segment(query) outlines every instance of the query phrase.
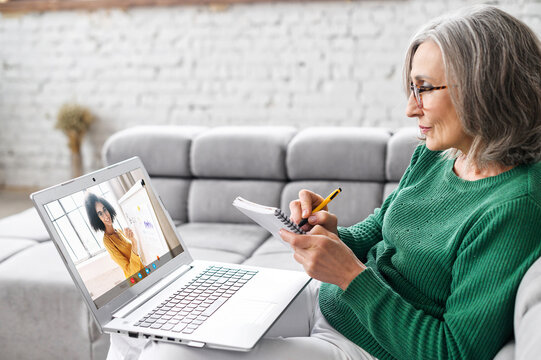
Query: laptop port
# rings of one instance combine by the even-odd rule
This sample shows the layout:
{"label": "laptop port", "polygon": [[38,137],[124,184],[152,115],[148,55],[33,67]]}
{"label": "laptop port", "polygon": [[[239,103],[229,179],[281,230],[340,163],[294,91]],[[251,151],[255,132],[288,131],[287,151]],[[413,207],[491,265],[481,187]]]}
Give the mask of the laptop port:
{"label": "laptop port", "polygon": [[175,339],[174,338],[168,337],[167,340],[171,341],[175,341]]}
{"label": "laptop port", "polygon": [[154,338],[159,339],[163,339],[163,337],[161,336],[155,335]]}
{"label": "laptop port", "polygon": [[138,338],[138,333],[136,332],[128,332],[129,337],[136,338]]}

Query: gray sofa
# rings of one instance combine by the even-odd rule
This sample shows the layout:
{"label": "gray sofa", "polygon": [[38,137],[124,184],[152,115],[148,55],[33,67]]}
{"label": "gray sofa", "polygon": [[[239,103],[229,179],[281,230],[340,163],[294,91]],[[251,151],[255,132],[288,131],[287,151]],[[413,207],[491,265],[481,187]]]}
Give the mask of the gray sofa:
{"label": "gray sofa", "polygon": [[[331,211],[337,214],[342,226],[351,225],[367,216],[396,186],[407,165],[417,142],[415,128],[402,129],[393,133],[384,129],[362,128],[312,128],[301,130],[289,127],[230,127],[212,128],[180,127],[138,127],[122,131],[109,138],[103,149],[104,164],[110,164],[138,154],[151,176],[154,185],[194,258],[272,267],[302,270],[292,257],[291,251],[230,205],[238,194],[252,201],[288,209],[288,204],[302,188],[308,188],[325,195],[340,185],[344,192],[330,204]],[[66,270],[35,211],[31,209],[0,221],[0,359],[105,359],[109,337],[100,334]],[[516,300],[515,329],[516,340],[511,341],[498,355],[498,359],[531,359],[541,352],[541,329],[535,328],[541,319],[541,259],[529,271],[522,282]]]}

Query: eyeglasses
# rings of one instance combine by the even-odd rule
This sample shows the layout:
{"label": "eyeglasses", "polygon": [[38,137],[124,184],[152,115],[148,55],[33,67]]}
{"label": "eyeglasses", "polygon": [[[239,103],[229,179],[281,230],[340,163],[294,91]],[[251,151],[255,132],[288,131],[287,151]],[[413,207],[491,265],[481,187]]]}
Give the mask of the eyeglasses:
{"label": "eyeglasses", "polygon": [[420,95],[424,92],[429,91],[441,90],[447,88],[447,86],[441,86],[437,87],[429,86],[421,86],[417,87],[411,81],[410,85],[410,89],[413,93],[417,103],[418,108],[421,109],[423,108],[422,96]]}

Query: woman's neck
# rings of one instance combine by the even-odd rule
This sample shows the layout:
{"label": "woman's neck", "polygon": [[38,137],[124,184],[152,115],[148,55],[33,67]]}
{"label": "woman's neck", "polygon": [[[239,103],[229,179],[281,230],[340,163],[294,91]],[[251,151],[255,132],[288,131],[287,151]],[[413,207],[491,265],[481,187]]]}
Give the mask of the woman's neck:
{"label": "woman's neck", "polygon": [[115,232],[114,228],[113,228],[112,224],[110,225],[105,225],[105,234],[110,235],[114,234]]}
{"label": "woman's neck", "polygon": [[498,164],[494,164],[481,168],[475,164],[468,162],[465,155],[460,155],[456,160],[453,169],[456,175],[461,178],[468,181],[473,181],[495,176],[512,169],[515,166],[506,166]]}

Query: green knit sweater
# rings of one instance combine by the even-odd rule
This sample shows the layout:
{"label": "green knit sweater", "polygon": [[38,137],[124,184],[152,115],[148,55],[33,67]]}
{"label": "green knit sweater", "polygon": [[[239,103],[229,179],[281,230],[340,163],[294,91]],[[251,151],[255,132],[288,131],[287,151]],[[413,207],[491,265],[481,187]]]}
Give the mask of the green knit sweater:
{"label": "green knit sweater", "polygon": [[345,291],[334,285],[322,284],[320,291],[321,311],[332,326],[368,352],[380,359],[492,359],[499,350],[513,335],[514,302],[519,283],[527,270],[541,254],[541,163],[528,166],[520,166],[496,176],[476,181],[466,181],[456,176],[452,169],[454,162],[443,158],[439,152],[433,152],[420,145],[414,153],[412,160],[398,187],[375,212],[362,222],[347,228],[339,228],[339,236],[368,268],[354,279]]}

